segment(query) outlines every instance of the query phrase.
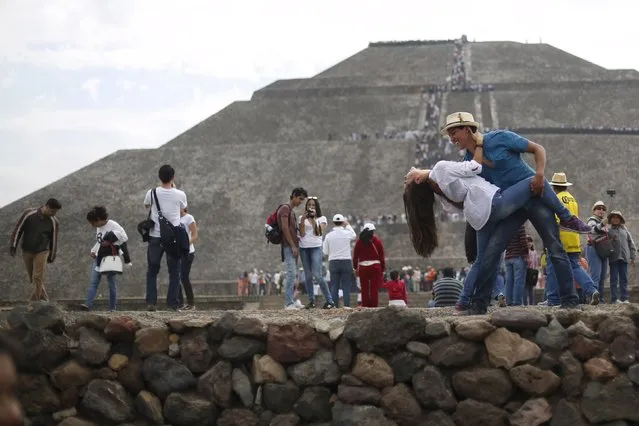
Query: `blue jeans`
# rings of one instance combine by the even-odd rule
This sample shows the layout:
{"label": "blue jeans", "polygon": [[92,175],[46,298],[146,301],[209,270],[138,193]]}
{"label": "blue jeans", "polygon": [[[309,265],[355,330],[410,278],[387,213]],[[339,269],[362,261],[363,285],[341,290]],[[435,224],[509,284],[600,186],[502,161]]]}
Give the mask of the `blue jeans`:
{"label": "blue jeans", "polygon": [[292,248],[287,246],[283,246],[282,249],[285,266],[286,276],[284,284],[284,289],[285,307],[294,304],[294,299],[293,301],[295,286],[295,282],[297,275],[297,258],[293,256]]}
{"label": "blue jeans", "polygon": [[[574,279],[581,287],[586,298],[591,296],[595,291],[599,290],[588,274],[581,266],[579,263],[580,253],[568,253],[568,256]],[[559,295],[559,291],[555,274],[555,269],[551,260],[547,264],[547,276],[546,293],[549,306],[550,305],[560,305],[561,301]]]}
{"label": "blue jeans", "polygon": [[507,304],[510,306],[517,306],[523,304],[527,266],[524,257],[519,256],[517,257],[509,258],[505,260],[506,270],[506,276],[505,293]]}
{"label": "blue jeans", "polygon": [[[574,290],[572,268],[559,236],[559,228],[555,218],[555,213],[539,199],[532,199],[526,207],[509,215],[495,226],[491,220],[478,234],[478,259],[481,263],[477,273],[473,301],[473,305],[480,311],[484,311],[488,305],[500,258],[508,243],[527,219],[531,222],[542,239],[544,246],[548,247],[558,280],[562,306],[575,306],[579,303]],[[509,213],[510,207],[505,204],[499,207],[500,214]]]}
{"label": "blue jeans", "polygon": [[312,248],[300,248],[300,257],[305,274],[305,283],[309,299],[309,301],[313,303],[315,302],[315,298],[313,282],[313,276],[315,277],[318,283],[327,303],[334,303],[328,287],[322,275],[322,264],[323,258],[322,247],[314,247]]}
{"label": "blue jeans", "polygon": [[[93,303],[96,296],[98,287],[101,280],[102,274],[96,270],[97,264],[95,260],[91,265],[90,282],[86,302],[87,308],[92,309],[93,307]],[[106,276],[109,288],[109,311],[115,311],[117,306],[117,278],[116,273],[108,273]]]}
{"label": "blue jeans", "polygon": [[[618,300],[625,301],[629,300],[628,289],[628,264],[622,260],[617,260],[609,263],[610,269],[610,291],[611,293],[610,302],[613,303]],[[619,298],[618,289],[618,284],[621,293]]]}
{"label": "blue jeans", "polygon": [[337,305],[339,298],[339,289],[341,288],[343,292],[343,305],[346,307],[350,307],[350,300],[351,288],[354,283],[353,263],[350,259],[334,260],[329,261],[329,266],[331,286],[331,292],[333,300]]}
{"label": "blue jeans", "polygon": [[603,298],[604,291],[605,287],[605,280],[607,272],[608,267],[608,263],[607,259],[603,259],[598,255],[594,246],[588,245],[586,248],[586,256],[590,269],[590,274],[591,278],[597,287],[601,298]]}
{"label": "blue jeans", "polygon": [[[147,258],[148,266],[147,270],[146,293],[146,303],[153,306],[157,304],[157,277],[160,270],[161,261],[164,254],[164,248],[161,246],[159,237],[150,237],[148,243]],[[166,261],[169,274],[169,280],[167,294],[167,306],[172,309],[177,309],[180,305],[179,301],[180,285],[180,267],[181,263],[180,259],[167,255]]]}

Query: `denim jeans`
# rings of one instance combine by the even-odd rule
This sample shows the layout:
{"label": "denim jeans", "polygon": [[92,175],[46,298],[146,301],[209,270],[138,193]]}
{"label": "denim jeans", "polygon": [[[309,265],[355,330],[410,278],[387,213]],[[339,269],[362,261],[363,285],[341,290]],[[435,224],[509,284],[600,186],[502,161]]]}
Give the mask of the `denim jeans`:
{"label": "denim jeans", "polygon": [[339,289],[341,288],[343,292],[343,305],[346,307],[350,307],[350,300],[351,288],[354,283],[353,263],[350,259],[343,259],[338,260],[333,260],[329,261],[329,266],[332,297],[337,307],[339,296]]}
{"label": "denim jeans", "polygon": [[[481,263],[477,274],[473,299],[473,303],[479,311],[484,311],[488,305],[500,258],[510,240],[516,233],[521,225],[528,219],[536,229],[544,244],[550,250],[550,258],[553,262],[558,280],[562,306],[574,306],[578,304],[578,300],[574,290],[573,277],[570,262],[559,237],[559,228],[552,210],[539,199],[532,199],[526,207],[509,215],[495,226],[492,221],[478,233],[478,259]],[[505,212],[509,211],[508,205],[504,205],[500,211]],[[483,252],[479,252],[480,247],[486,248]]]}
{"label": "denim jeans", "polygon": [[[150,237],[148,243],[147,258],[148,266],[147,271],[146,294],[146,301],[147,305],[157,305],[157,277],[160,270],[161,261],[165,251],[160,243],[161,241],[159,237]],[[180,282],[180,266],[181,262],[179,258],[175,258],[167,255],[166,259],[169,276],[169,280],[167,294],[167,306],[172,309],[176,309],[180,306],[179,302]]]}
{"label": "denim jeans", "polygon": [[[98,287],[101,280],[102,274],[96,270],[97,264],[94,260],[91,267],[90,282],[86,302],[87,307],[92,310],[93,306],[93,303],[96,296]],[[115,272],[106,274],[109,290],[109,311],[115,311],[117,306],[117,277]]]}
{"label": "denim jeans", "polygon": [[292,248],[287,246],[283,246],[282,249],[285,266],[286,275],[284,285],[284,289],[285,307],[294,304],[293,296],[294,298],[295,283],[297,275],[297,258],[293,256]]}
{"label": "denim jeans", "polygon": [[505,259],[506,273],[505,293],[507,304],[510,306],[515,306],[522,305],[523,301],[526,282],[526,276],[527,266],[524,257],[518,256],[516,257]]}
{"label": "denim jeans", "polygon": [[[588,274],[581,266],[579,263],[580,253],[568,253],[568,256],[575,281],[580,285],[586,298],[591,296],[595,291],[599,290]],[[557,279],[555,273],[555,269],[552,261],[548,261],[547,266],[547,277],[546,290],[547,300],[549,305],[560,305],[561,301],[559,295],[559,290],[557,284]]]}
{"label": "denim jeans", "polygon": [[604,291],[605,287],[605,280],[608,268],[608,263],[607,259],[603,259],[598,255],[594,246],[588,245],[586,248],[586,256],[590,269],[590,274],[591,278],[597,287],[601,298],[603,298]]}
{"label": "denim jeans", "polygon": [[[609,263],[610,269],[610,291],[611,295],[610,299],[610,303],[614,303],[618,300],[622,301],[626,301],[629,299],[628,290],[628,264],[622,260],[617,260]],[[619,286],[620,294],[618,294],[618,284]]]}
{"label": "denim jeans", "polygon": [[334,303],[331,294],[322,274],[322,264],[323,258],[322,247],[313,247],[311,248],[300,248],[299,252],[305,275],[305,283],[310,303],[311,302],[315,303],[315,298],[313,282],[313,275],[318,283],[327,303]]}
{"label": "denim jeans", "polygon": [[195,305],[194,304],[194,295],[190,278],[190,273],[193,261],[194,261],[195,253],[190,253],[186,256],[181,259],[180,279],[182,284],[179,291],[178,298],[180,306],[184,306],[184,293],[186,293],[186,303],[191,306]]}

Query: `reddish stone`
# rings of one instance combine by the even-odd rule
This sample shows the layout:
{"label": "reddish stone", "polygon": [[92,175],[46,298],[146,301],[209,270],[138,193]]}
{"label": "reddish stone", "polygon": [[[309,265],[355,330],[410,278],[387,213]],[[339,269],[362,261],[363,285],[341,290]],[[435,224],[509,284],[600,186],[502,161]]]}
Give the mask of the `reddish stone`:
{"label": "reddish stone", "polygon": [[104,329],[104,332],[107,338],[112,341],[133,341],[135,337],[135,333],[141,328],[140,323],[129,316],[121,316],[111,319]]}
{"label": "reddish stone", "polygon": [[581,335],[578,335],[573,338],[572,343],[570,349],[574,356],[582,361],[586,361],[600,354],[605,347],[605,343],[598,340],[590,339]]}
{"label": "reddish stone", "polygon": [[296,323],[291,324],[275,325],[269,325],[267,340],[267,353],[278,362],[285,363],[299,362],[310,358],[319,349],[319,343],[314,328],[306,324]]}

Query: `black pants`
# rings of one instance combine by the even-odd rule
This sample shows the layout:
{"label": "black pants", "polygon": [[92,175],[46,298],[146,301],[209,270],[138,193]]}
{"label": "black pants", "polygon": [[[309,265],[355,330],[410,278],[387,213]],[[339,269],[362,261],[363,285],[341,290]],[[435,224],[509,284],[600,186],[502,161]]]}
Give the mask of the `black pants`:
{"label": "black pants", "polygon": [[184,305],[184,291],[186,295],[187,304],[193,306],[194,304],[194,296],[192,287],[190,279],[190,275],[191,267],[196,253],[189,253],[188,255],[182,258],[180,275],[181,283],[179,298],[180,305]]}

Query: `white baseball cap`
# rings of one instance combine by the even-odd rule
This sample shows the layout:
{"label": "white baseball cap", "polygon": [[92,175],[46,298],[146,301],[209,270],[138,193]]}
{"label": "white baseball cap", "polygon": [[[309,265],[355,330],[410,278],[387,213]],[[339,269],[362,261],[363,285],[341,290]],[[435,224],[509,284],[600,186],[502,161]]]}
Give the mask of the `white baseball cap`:
{"label": "white baseball cap", "polygon": [[340,223],[345,221],[345,219],[343,215],[341,214],[335,214],[333,217],[332,221],[335,223]]}
{"label": "white baseball cap", "polygon": [[374,231],[376,229],[374,224],[372,223],[366,223],[363,227],[364,230]]}

